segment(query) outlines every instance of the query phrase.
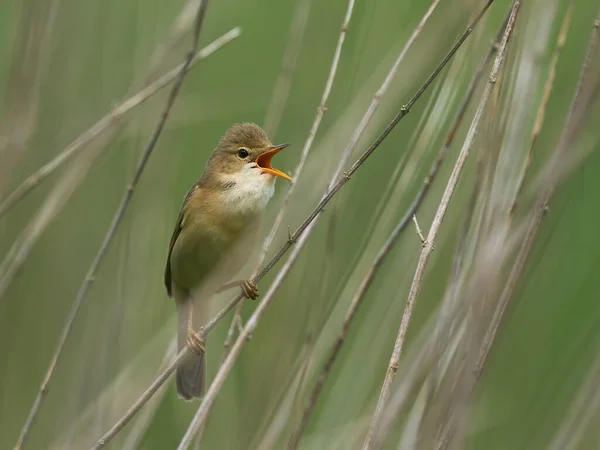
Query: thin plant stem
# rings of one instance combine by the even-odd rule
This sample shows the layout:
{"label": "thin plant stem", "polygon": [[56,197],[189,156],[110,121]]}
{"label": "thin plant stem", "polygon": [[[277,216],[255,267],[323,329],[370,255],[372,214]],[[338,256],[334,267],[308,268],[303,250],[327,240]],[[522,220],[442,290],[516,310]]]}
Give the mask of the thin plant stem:
{"label": "thin plant stem", "polygon": [[[366,111],[353,134],[348,145],[343,151],[337,170],[331,181],[330,186],[342,173],[347,164],[349,159],[356,148],[361,137],[365,132],[381,102],[382,97],[384,96],[392,82],[403,60],[437,7],[441,0],[433,0],[400,52],[379,88],[375,93]],[[328,234],[332,234],[334,230],[333,216],[332,215],[327,225],[328,230]]]}
{"label": "thin plant stem", "polygon": [[312,125],[308,136],[306,140],[298,163],[294,172],[293,179],[284,199],[280,210],[268,235],[263,244],[257,265],[262,264],[279,228],[285,214],[290,197],[294,192],[298,182],[298,179],[302,171],[325,112],[327,108],[326,104],[330,94],[337,71],[342,49],[351,18],[354,6],[354,0],[349,0],[347,9],[341,29],[330,70],[322,96]]}
{"label": "thin plant stem", "polygon": [[243,298],[237,305],[234,312],[233,317],[227,332],[226,338],[223,345],[223,352],[221,358],[221,362],[225,359],[232,345],[236,329],[241,333],[242,327],[242,322],[241,313],[244,303]]}
{"label": "thin plant stem", "polygon": [[294,243],[298,244],[276,277],[268,291],[262,299],[237,339],[214,379],[200,405],[178,448],[180,450],[186,449],[190,444],[192,438],[205,421],[226,378],[232,368],[248,338],[256,327],[260,318],[271,301],[275,293],[291,269],[309,235],[307,228],[314,224],[313,220],[317,217],[328,203],[387,137],[398,123],[410,110],[414,104],[421,96],[472,32],[474,27],[494,1],[488,0],[474,20],[433,72],[405,106],[403,106],[397,114],[376,139],[343,175],[337,179],[315,208],[274,257],[266,265],[261,274],[272,267]]}
{"label": "thin plant stem", "polygon": [[[457,351],[460,338],[448,338],[455,332],[457,336],[462,336],[464,327],[457,326],[456,317],[462,317],[466,314],[464,302],[457,302],[460,286],[464,284],[466,259],[468,254],[472,253],[470,247],[478,241],[478,233],[473,231],[481,221],[482,211],[477,206],[477,200],[480,196],[483,186],[483,164],[478,160],[475,180],[468,203],[465,210],[465,217],[453,256],[452,266],[450,270],[450,280],[436,313],[429,319],[428,324],[420,328],[419,332],[409,350],[409,355],[404,361],[404,373],[396,389],[396,394],[389,400],[375,445],[377,449],[388,434],[395,420],[400,416],[399,412],[409,397],[417,380],[425,378],[424,383],[438,385],[443,374],[448,368],[448,364],[453,354]],[[510,12],[499,31],[499,35],[493,45],[494,52],[497,47],[497,41],[502,37]]]}
{"label": "thin plant stem", "polygon": [[515,0],[510,17],[496,56],[490,75],[464,143],[458,157],[435,215],[419,260],[413,281],[409,293],[396,340],[379,397],[363,446],[363,450],[368,450],[372,448],[390,392],[391,385],[398,368],[399,360],[416,298],[422,283],[422,278],[437,237],[441,224],[453,195],[463,168],[474,142],[479,126],[506,55],[508,41],[512,34],[520,5],[520,0]]}
{"label": "thin plant stem", "polygon": [[[277,216],[269,233],[265,239],[256,265],[255,275],[266,256],[268,251],[272,244],[286,212],[289,201],[296,188],[298,181],[319,128],[323,117],[327,109],[326,105],[334,82],[341,55],[342,50],[354,7],[355,0],[349,0],[345,16],[344,17],[330,69],[323,93],[312,125],[308,136],[306,140],[297,165],[292,178],[291,185],[286,194]],[[226,341],[224,345],[226,355],[229,350],[233,337],[234,323],[241,323],[241,312],[243,300],[236,309],[233,320],[228,332]]]}
{"label": "thin plant stem", "polygon": [[[396,59],[386,77],[372,99],[370,104],[353,135],[349,144],[343,151],[343,156],[330,186],[336,181],[346,164],[347,160],[358,144],[360,138],[363,134],[372,117],[393,79],[401,62],[437,6],[440,0],[434,0]],[[335,58],[339,56],[352,11],[350,3],[343,26],[342,27],[334,60],[330,71],[330,75],[310,133],[301,155],[300,161],[295,171],[294,180],[300,175],[323,115],[326,110],[326,102],[337,68],[337,62]],[[263,244],[259,260],[259,265],[263,261],[273,241],[283,219],[287,205],[295,187],[296,181],[294,181],[284,200],[283,205],[275,220],[271,230]]]}
{"label": "thin plant stem", "polygon": [[572,120],[575,111],[579,104],[585,83],[586,83],[588,76],[593,64],[593,58],[596,52],[596,51],[600,37],[600,12],[594,22],[592,32],[589,41],[585,59],[581,69],[572,104],[570,106],[567,116],[567,123]]}
{"label": "thin plant stem", "polygon": [[63,348],[72,328],[75,318],[80,306],[90,289],[103,260],[121,222],[134,192],[135,188],[158,141],[173,105],[180,91],[183,81],[197,50],[200,32],[206,12],[207,0],[202,0],[197,13],[194,28],[192,45],[173,85],[170,92],[160,118],[142,155],[131,181],[127,187],[121,202],[94,260],[80,288],[70,311],[54,355],[42,384],[15,446],[15,450],[20,450],[25,443],[42,403],[48,392],[50,383]]}
{"label": "thin plant stem", "polygon": [[[107,129],[121,120],[123,116],[177,79],[185,63],[182,63],[165,74],[114,108],[79,136],[54,158],[28,177],[0,203],[0,218],[21,200],[42,181],[85,148],[89,143],[98,137]],[[241,32],[240,27],[235,27],[196,53],[188,68],[188,70],[223,46],[238,37]]]}
{"label": "thin plant stem", "polygon": [[376,92],[366,112],[363,116],[360,122],[351,138],[348,146],[344,150],[338,168],[338,170],[333,178],[333,182],[341,175],[349,159],[356,148],[360,139],[370,122],[382,99],[392,82],[397,72],[400,65],[408,51],[437,7],[441,0],[434,0],[411,35],[393,64],[382,84]]}
{"label": "thin plant stem", "polygon": [[386,240],[373,261],[368,272],[362,280],[352,299],[344,317],[341,330],[327,357],[324,365],[314,385],[309,398],[308,403],[303,412],[301,419],[288,443],[288,449],[295,449],[310,419],[325,383],[346,339],[351,324],[378,271],[381,267],[387,256],[395,246],[400,236],[419,209],[439,171],[447,153],[452,144],[484,71],[496,51],[498,43],[494,42],[480,65],[476,70],[458,110],[457,114],[443,145],[429,171],[422,186],[401,219]]}
{"label": "thin plant stem", "polygon": [[[387,91],[397,72],[400,65],[408,51],[437,7],[440,0],[434,0],[426,12],[397,57],[381,85],[374,95],[370,104],[353,134],[348,145],[342,152],[342,156],[338,164],[336,171],[329,184],[330,189],[333,185],[342,174],[343,169],[346,167],[348,160],[356,148],[360,139],[364,133],[383,97]],[[264,243],[260,258],[264,258],[269,248],[284,217],[285,210],[282,208],[275,220],[270,233]],[[333,225],[330,220],[328,233],[330,236],[333,232]],[[290,190],[284,201],[284,208],[288,201],[292,192]],[[312,227],[306,233],[312,233]],[[302,158],[307,158],[305,153]],[[332,219],[336,216],[332,215]]]}

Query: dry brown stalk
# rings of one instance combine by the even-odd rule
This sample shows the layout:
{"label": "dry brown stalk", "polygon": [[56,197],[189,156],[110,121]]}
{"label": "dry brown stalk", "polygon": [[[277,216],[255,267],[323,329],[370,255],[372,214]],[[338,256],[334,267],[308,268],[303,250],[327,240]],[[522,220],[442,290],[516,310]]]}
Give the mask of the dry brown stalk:
{"label": "dry brown stalk", "polygon": [[507,45],[513,31],[520,4],[520,0],[515,0],[510,17],[496,56],[489,78],[462,148],[459,154],[431,226],[417,266],[401,322],[397,337],[379,397],[363,446],[363,450],[372,448],[390,392],[391,384],[398,368],[398,364],[415,301],[422,283],[422,278],[430,255],[433,249],[439,229],[457,185],[461,173],[474,142],[479,126],[506,55]]}

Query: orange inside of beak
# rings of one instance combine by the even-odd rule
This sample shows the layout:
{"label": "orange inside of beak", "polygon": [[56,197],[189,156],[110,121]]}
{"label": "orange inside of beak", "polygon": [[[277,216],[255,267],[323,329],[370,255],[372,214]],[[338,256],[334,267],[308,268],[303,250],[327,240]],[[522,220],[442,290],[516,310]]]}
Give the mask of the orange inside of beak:
{"label": "orange inside of beak", "polygon": [[282,144],[275,146],[271,147],[269,150],[262,154],[256,159],[256,163],[259,168],[264,172],[276,176],[283,178],[289,181],[293,181],[291,177],[283,172],[276,169],[271,166],[271,158],[279,152],[285,148],[289,146],[289,144]]}

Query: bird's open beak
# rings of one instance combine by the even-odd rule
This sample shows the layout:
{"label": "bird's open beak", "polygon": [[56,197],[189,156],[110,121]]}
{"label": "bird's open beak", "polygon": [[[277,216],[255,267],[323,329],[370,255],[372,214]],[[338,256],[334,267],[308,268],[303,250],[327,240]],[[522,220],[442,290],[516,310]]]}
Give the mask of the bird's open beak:
{"label": "bird's open beak", "polygon": [[257,166],[261,168],[263,172],[268,173],[275,176],[278,176],[287,180],[292,181],[291,177],[283,172],[276,169],[271,166],[271,160],[273,156],[291,144],[282,144],[275,146],[271,147],[265,152],[260,155],[256,160]]}

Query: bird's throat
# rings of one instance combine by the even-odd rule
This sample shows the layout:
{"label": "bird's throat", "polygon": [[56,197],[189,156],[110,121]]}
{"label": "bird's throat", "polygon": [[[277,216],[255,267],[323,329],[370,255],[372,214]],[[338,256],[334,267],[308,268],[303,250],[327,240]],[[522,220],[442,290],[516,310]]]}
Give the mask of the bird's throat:
{"label": "bird's throat", "polygon": [[222,207],[230,214],[257,214],[263,211],[274,193],[274,185],[275,177],[268,174],[261,173],[260,169],[252,167],[249,165],[241,171],[235,174],[229,174],[224,176],[222,180],[221,201]]}

